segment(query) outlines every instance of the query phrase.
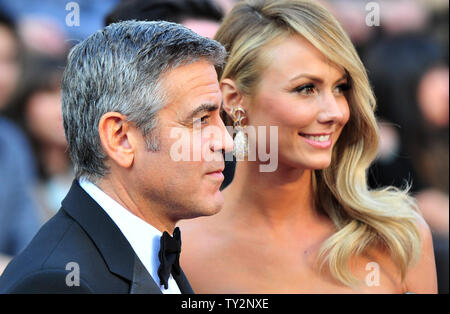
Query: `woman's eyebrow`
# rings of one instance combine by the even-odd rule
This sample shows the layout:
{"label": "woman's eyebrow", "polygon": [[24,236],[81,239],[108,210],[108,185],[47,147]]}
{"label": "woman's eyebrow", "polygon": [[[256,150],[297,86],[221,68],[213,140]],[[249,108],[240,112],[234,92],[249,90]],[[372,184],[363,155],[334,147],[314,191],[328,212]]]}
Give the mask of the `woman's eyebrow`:
{"label": "woman's eyebrow", "polygon": [[[304,77],[309,79],[315,82],[322,84],[323,82],[324,81],[320,78],[316,76],[306,73],[302,73],[290,79],[290,83],[291,82]],[[344,73],[342,77],[337,80],[336,80],[335,84],[340,81],[346,79],[348,79],[348,74],[346,73]]]}

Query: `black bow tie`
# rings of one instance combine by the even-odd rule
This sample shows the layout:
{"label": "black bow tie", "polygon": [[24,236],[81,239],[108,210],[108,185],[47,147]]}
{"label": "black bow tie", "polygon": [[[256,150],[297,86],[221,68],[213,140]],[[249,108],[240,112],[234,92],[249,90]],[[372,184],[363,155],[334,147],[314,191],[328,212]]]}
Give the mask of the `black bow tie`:
{"label": "black bow tie", "polygon": [[169,235],[169,233],[165,231],[164,232],[160,239],[160,250],[158,256],[160,261],[160,265],[158,270],[158,274],[160,279],[160,284],[164,285],[165,289],[168,289],[168,280],[171,273],[179,275],[181,269],[179,263],[179,258],[181,250],[181,236],[180,231],[178,227],[176,227],[173,233],[173,237]]}

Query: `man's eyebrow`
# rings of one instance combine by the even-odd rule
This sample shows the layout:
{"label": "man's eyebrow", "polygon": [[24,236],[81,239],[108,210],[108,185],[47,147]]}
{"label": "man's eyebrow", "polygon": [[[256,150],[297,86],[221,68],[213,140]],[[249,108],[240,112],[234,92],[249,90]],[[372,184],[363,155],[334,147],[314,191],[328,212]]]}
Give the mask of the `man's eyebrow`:
{"label": "man's eyebrow", "polygon": [[183,118],[183,123],[187,123],[185,124],[192,122],[192,119],[201,114],[207,112],[211,112],[215,111],[219,109],[219,105],[210,103],[204,103],[206,104],[202,104],[191,112],[188,115],[184,120]]}

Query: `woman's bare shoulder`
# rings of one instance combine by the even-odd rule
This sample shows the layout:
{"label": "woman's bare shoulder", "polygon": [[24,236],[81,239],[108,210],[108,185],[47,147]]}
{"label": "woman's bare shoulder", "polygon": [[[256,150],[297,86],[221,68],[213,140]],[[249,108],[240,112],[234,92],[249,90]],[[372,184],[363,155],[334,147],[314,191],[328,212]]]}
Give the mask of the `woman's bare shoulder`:
{"label": "woman's bare shoulder", "polygon": [[229,233],[224,232],[225,226],[219,222],[215,216],[206,216],[202,217],[180,221],[177,225],[181,231],[183,257],[184,256],[185,260],[194,259],[202,255],[209,255],[218,248],[225,239],[224,236]]}
{"label": "woman's bare shoulder", "polygon": [[417,224],[421,237],[421,252],[418,261],[410,267],[406,275],[405,284],[406,290],[415,293],[437,293],[437,279],[432,234],[430,229],[427,223],[421,215],[417,215]]}
{"label": "woman's bare shoulder", "polygon": [[419,259],[408,268],[404,282],[401,281],[400,274],[398,267],[394,261],[390,252],[386,247],[382,246],[373,247],[366,252],[365,257],[360,260],[372,263],[367,265],[372,265],[374,261],[375,265],[379,265],[380,270],[385,279],[389,281],[392,286],[397,286],[400,292],[419,293],[436,293],[437,289],[437,284],[435,263],[431,231],[424,219],[417,213],[417,225],[421,238],[421,250]]}
{"label": "woman's bare shoulder", "polygon": [[215,227],[217,223],[213,216],[206,216],[190,219],[182,220],[177,223],[177,226],[180,228],[183,239],[188,239],[200,237],[205,236],[211,236],[214,231]]}

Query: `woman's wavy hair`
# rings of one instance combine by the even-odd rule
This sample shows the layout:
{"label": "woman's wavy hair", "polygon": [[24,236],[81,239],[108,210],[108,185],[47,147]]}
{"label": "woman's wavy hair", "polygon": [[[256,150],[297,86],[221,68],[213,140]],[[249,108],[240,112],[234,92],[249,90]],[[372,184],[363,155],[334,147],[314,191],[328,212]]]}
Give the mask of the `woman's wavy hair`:
{"label": "woman's wavy hair", "polygon": [[229,54],[226,66],[218,72],[220,79],[231,78],[243,94],[251,96],[257,85],[262,74],[261,57],[266,46],[274,40],[296,34],[304,37],[333,63],[342,66],[348,75],[351,88],[347,96],[350,109],[350,118],[333,150],[331,165],[327,169],[313,171],[312,181],[314,190],[316,208],[325,212],[333,222],[337,231],[324,242],[318,255],[318,264],[320,271],[327,265],[330,273],[334,279],[348,286],[353,286],[360,282],[351,271],[351,258],[366,253],[371,249],[381,249],[389,254],[399,269],[400,279],[404,280],[409,266],[417,261],[421,251],[421,239],[417,223],[419,212],[414,200],[409,194],[409,185],[403,190],[392,187],[388,187],[369,190],[367,183],[367,170],[375,158],[378,149],[379,137],[377,123],[374,112],[376,101],[365,69],[351,41],[335,18],[321,5],[317,1],[297,0],[246,0],[238,3],[226,17],[216,35],[215,39],[225,46]]}

